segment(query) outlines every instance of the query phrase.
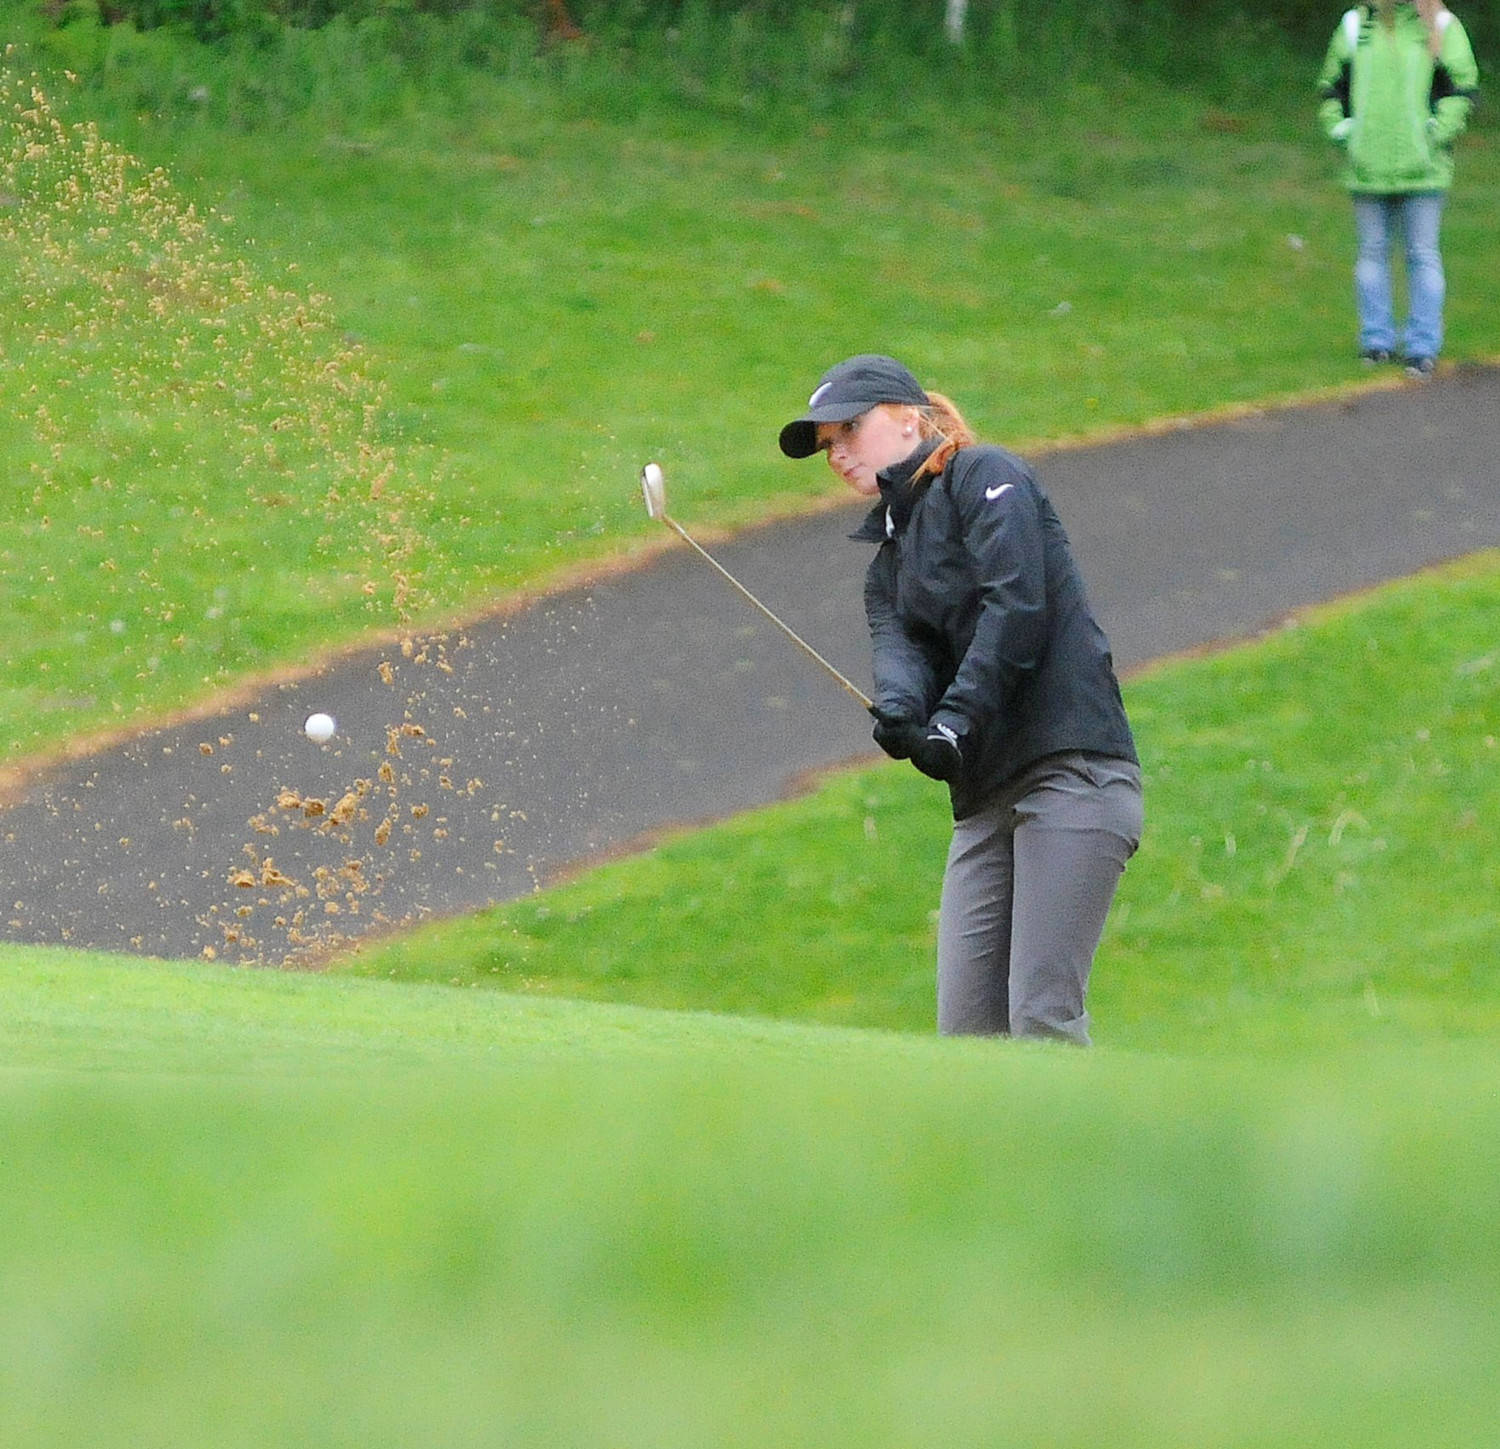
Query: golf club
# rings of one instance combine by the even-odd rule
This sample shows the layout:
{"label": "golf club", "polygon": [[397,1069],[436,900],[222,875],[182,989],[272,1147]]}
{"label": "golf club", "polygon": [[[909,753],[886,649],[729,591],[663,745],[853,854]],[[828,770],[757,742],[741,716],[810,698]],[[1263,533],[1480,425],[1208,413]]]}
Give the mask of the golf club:
{"label": "golf club", "polygon": [[653,462],[645,465],[641,473],[641,484],[648,516],[665,524],[687,543],[742,595],[788,638],[868,710],[873,710],[873,701],[738,581],[688,534],[666,511],[664,475],[659,465]]}

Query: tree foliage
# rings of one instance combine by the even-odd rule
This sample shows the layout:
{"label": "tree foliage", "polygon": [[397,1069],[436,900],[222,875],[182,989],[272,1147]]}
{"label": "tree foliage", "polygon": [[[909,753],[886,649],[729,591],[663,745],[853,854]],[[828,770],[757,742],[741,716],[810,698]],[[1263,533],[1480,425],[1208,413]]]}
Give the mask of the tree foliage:
{"label": "tree foliage", "polygon": [[[950,47],[946,0],[580,0],[29,0],[29,5],[57,26],[82,21],[109,24],[130,23],[140,29],[175,28],[207,41],[256,36],[280,27],[320,28],[333,22],[399,24],[403,19],[454,20],[505,25],[525,20],[552,38],[575,39],[584,34],[625,41],[694,24],[719,23],[770,36],[801,33],[825,19],[830,35],[895,48],[918,59]],[[1097,0],[968,0],[964,44],[976,50],[1074,47],[1082,55],[1123,59],[1164,74],[1201,68],[1204,50],[1268,40],[1320,54],[1346,0],[1311,6],[1304,0],[1259,0],[1251,7],[1238,0],[1136,0],[1106,5]],[[1483,58],[1500,48],[1500,17],[1495,0],[1459,0],[1458,11]]]}

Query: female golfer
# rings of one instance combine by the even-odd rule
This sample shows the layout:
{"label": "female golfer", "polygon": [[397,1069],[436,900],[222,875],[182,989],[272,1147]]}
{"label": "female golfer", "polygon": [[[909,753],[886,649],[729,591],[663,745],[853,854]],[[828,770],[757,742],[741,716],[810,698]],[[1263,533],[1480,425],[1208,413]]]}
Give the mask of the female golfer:
{"label": "female golfer", "polygon": [[832,470],[859,495],[880,499],[856,537],[878,544],[864,588],[873,648],[875,741],[890,755],[949,785],[955,826],[943,884],[938,933],[938,1024],[940,1032],[1052,1037],[1089,1044],[1085,999],[1092,962],[1118,881],[1139,840],[1143,819],[1140,769],[1106,639],[1092,616],[1061,523],[1027,465],[997,446],[979,445],[952,402],[924,390],[904,365],[886,356],[860,354],[823,374],[805,412],[780,430],[780,449],[794,459],[825,451]]}
{"label": "female golfer", "polygon": [[[1320,121],[1326,136],[1344,151],[1344,184],[1353,197],[1357,244],[1355,287],[1361,357],[1376,365],[1403,355],[1407,374],[1421,379],[1432,372],[1444,338],[1445,275],[1440,250],[1440,222],[1454,172],[1453,145],[1466,126],[1479,78],[1472,48],[1461,23],[1437,0],[1379,0],[1347,11],[1330,42],[1320,76]],[[1390,248],[1399,236],[1405,249],[1409,316],[1398,334],[1393,311]]]}

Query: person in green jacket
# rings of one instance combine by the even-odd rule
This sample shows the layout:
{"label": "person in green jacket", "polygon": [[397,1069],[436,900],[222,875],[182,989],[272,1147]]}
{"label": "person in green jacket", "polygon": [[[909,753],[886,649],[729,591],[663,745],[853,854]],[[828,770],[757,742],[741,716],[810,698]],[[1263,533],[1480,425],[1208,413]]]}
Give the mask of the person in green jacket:
{"label": "person in green jacket", "polygon": [[[1322,100],[1318,115],[1326,136],[1344,153],[1343,180],[1354,200],[1357,241],[1355,285],[1360,355],[1372,365],[1401,356],[1411,377],[1429,376],[1442,347],[1445,277],[1439,246],[1440,222],[1454,171],[1453,145],[1466,126],[1478,83],[1478,69],[1467,34],[1458,19],[1437,0],[1379,0],[1347,11],[1332,37],[1319,79]],[[1389,252],[1397,233],[1404,239],[1409,315],[1398,335],[1394,319]]]}

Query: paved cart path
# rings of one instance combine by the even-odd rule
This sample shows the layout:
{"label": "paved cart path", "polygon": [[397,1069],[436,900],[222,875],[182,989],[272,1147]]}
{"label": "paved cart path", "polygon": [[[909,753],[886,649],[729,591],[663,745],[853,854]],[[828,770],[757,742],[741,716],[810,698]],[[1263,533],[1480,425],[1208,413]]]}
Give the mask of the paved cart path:
{"label": "paved cart path", "polygon": [[[375,649],[210,719],[153,732],[40,777],[0,814],[0,934],[13,941],[52,942],[178,957],[279,961],[391,924],[517,897],[565,870],[671,824],[716,818],[781,797],[807,772],[873,753],[864,712],[683,546],[645,567],[539,600],[527,608],[399,652]],[[1251,634],[1303,606],[1500,542],[1500,369],[1467,368],[1426,384],[1033,459],[1066,525],[1122,670],[1190,647]],[[860,591],[869,548],[847,540],[864,509],[860,505],[744,533],[715,551],[728,568],[864,689],[870,684]],[[302,737],[300,723],[315,708],[336,715],[340,733],[321,748]],[[674,510],[691,528],[692,498],[673,497]]]}

